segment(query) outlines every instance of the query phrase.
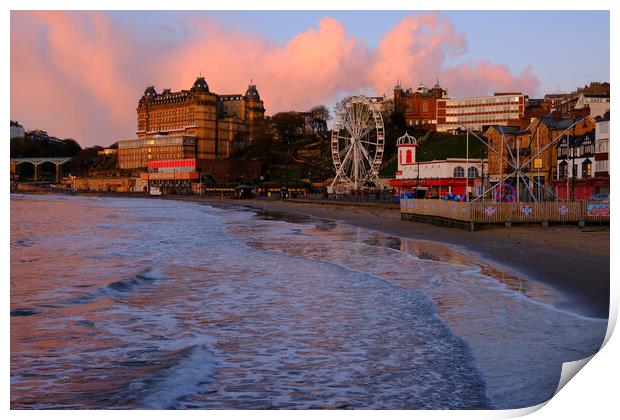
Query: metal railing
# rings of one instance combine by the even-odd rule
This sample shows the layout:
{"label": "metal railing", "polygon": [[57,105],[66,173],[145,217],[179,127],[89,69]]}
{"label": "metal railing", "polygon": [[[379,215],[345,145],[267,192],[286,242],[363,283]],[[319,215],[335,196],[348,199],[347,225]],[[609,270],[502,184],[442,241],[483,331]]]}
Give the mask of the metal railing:
{"label": "metal railing", "polygon": [[[356,203],[375,203],[398,204],[400,201],[400,197],[389,194],[362,194],[358,195],[348,194],[335,194],[314,193],[310,194],[290,194],[287,198],[304,200],[321,201],[347,202]],[[256,197],[264,200],[277,200],[283,198],[278,194],[273,194],[269,197],[265,196]]]}

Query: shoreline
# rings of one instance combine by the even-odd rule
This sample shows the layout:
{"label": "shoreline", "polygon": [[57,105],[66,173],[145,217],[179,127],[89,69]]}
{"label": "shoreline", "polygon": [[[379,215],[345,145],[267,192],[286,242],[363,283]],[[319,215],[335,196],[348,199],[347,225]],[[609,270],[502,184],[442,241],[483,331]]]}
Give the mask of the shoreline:
{"label": "shoreline", "polygon": [[[416,222],[401,220],[399,210],[376,206],[361,206],[341,204],[325,204],[285,201],[236,200],[212,198],[192,198],[171,197],[167,199],[181,199],[212,204],[225,204],[265,211],[304,215],[321,219],[334,220],[408,240],[435,242],[469,254],[483,264],[476,264],[483,271],[503,272],[548,286],[560,293],[560,300],[553,305],[559,309],[577,313],[582,316],[605,319],[609,316],[610,261],[609,246],[609,227],[596,227],[580,228],[570,225],[550,227],[546,228],[538,225],[515,226],[508,228],[502,227],[471,232]],[[587,244],[592,245],[590,250],[584,250]]]}
{"label": "shoreline", "polygon": [[401,221],[399,208],[377,205],[357,205],[353,203],[321,203],[274,200],[238,200],[227,198],[196,196],[156,196],[110,193],[80,193],[74,195],[93,196],[146,198],[185,201],[209,204],[222,204],[265,211],[309,216],[314,218],[334,220],[407,240],[434,242],[470,256],[483,273],[505,273],[515,278],[523,277],[529,281],[537,282],[556,290],[561,299],[553,305],[559,309],[577,313],[582,316],[607,319],[609,315],[610,277],[609,227],[590,226],[582,229],[572,225],[545,227],[538,225],[518,225],[508,228],[500,227],[472,232],[411,221]]}
{"label": "shoreline", "polygon": [[[570,225],[550,227],[546,228],[539,225],[514,226],[507,228],[501,227],[473,232],[410,221],[400,220],[400,210],[377,207],[373,208],[361,208],[354,206],[287,202],[253,201],[242,203],[247,207],[271,211],[303,214],[315,217],[335,220],[405,239],[437,242],[468,252],[490,264],[553,288],[562,294],[562,300],[555,305],[562,310],[577,311],[579,315],[598,318],[608,318],[609,310],[610,266],[609,239],[609,227],[598,227],[580,228]],[[590,242],[595,242],[589,251],[583,249]],[[568,242],[568,237],[581,235]]]}

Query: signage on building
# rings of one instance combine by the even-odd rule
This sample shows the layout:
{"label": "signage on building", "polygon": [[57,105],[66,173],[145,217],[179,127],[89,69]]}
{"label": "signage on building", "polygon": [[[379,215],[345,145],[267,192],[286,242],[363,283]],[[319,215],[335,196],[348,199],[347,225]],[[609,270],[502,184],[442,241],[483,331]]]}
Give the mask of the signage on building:
{"label": "signage on building", "polygon": [[593,217],[594,216],[609,216],[610,212],[609,203],[588,203],[587,208],[587,216]]}

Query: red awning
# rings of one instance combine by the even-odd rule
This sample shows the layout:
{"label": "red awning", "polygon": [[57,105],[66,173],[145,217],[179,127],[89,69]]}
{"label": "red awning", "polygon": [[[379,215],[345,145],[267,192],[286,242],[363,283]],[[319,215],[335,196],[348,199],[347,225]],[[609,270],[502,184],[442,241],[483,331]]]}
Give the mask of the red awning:
{"label": "red awning", "polygon": [[428,187],[437,186],[465,186],[468,179],[469,186],[474,185],[477,178],[440,178],[436,179],[398,179],[390,180],[389,185],[393,187],[411,187],[419,185]]}

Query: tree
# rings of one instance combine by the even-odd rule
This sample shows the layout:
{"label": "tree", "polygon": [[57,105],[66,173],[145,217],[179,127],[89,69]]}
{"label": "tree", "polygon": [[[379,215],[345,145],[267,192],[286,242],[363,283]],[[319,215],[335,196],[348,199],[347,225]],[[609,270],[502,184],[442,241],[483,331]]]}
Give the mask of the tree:
{"label": "tree", "polygon": [[381,103],[383,117],[390,116],[396,111],[395,103],[393,99],[394,98],[385,98]]}
{"label": "tree", "polygon": [[327,122],[331,117],[330,113],[326,106],[322,105],[317,105],[310,110],[311,118],[310,124],[313,132],[322,132],[327,131]]}
{"label": "tree", "polygon": [[252,142],[247,149],[235,150],[233,157],[238,158],[245,156],[250,157],[260,157],[267,160],[273,148],[273,131],[268,120],[257,122],[257,123],[254,127]]}
{"label": "tree", "polygon": [[88,175],[93,167],[100,161],[105,158],[98,156],[98,152],[103,149],[99,146],[95,146],[88,148],[82,150],[73,156],[71,160],[64,166],[64,172],[80,176]]}
{"label": "tree", "polygon": [[35,138],[28,135],[22,138],[15,138],[10,140],[10,158],[29,157],[70,157],[75,155],[82,150],[81,146],[73,139],[66,139],[60,142],[51,142],[47,140]]}
{"label": "tree", "polygon": [[281,112],[272,116],[271,122],[281,142],[290,143],[297,139],[303,132],[304,126],[304,117],[302,114],[292,111],[288,112]]}
{"label": "tree", "polygon": [[230,153],[232,154],[245,149],[248,145],[248,140],[249,136],[247,132],[236,132],[233,139],[232,143],[232,147],[233,151]]}

